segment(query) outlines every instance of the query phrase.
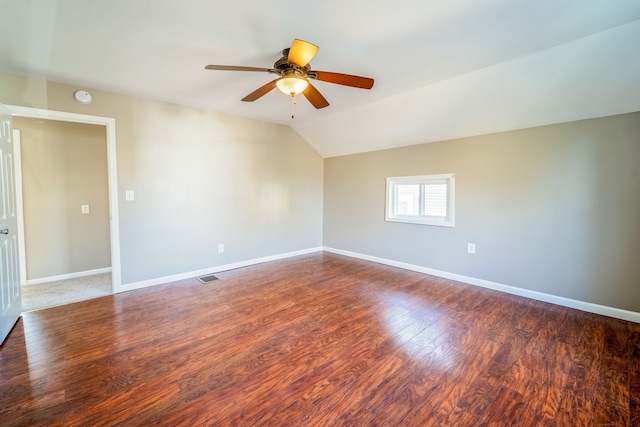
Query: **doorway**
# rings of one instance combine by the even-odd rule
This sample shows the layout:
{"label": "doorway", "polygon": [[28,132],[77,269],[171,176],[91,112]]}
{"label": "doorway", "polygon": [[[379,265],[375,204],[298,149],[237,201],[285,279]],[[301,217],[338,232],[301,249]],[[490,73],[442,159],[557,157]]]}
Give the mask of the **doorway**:
{"label": "doorway", "polygon": [[22,289],[22,300],[23,312],[67,304],[111,294],[111,272],[106,144],[105,127],[98,125],[18,117],[13,117],[13,130],[16,164],[16,194],[18,199],[22,196],[22,217],[24,225],[24,240],[26,281]]}
{"label": "doorway", "polygon": [[[110,260],[111,268],[111,293],[121,292],[121,280],[119,234],[118,200],[117,195],[117,182],[115,120],[111,118],[37,109],[28,107],[8,106],[14,117],[21,117],[97,125],[105,127],[107,151],[108,199],[109,223]],[[18,212],[19,216],[20,262],[21,284],[26,284],[26,263],[24,223],[22,219],[22,212]]]}

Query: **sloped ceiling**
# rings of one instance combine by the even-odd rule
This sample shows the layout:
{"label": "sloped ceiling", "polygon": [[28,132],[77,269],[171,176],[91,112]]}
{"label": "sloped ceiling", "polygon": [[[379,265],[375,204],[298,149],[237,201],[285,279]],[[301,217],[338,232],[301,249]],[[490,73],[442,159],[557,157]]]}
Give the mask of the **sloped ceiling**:
{"label": "sloped ceiling", "polygon": [[[326,157],[629,112],[640,111],[640,1],[636,0],[461,0],[444,2],[432,0],[360,1],[247,1],[193,0],[171,1],[149,0],[0,0],[0,72],[45,77],[52,81],[127,94],[292,126]],[[311,68],[375,77],[374,89],[368,91],[321,82],[314,83],[332,105],[317,111],[303,98],[298,99],[293,120],[289,97],[275,90],[252,104],[239,99],[275,77],[265,73],[205,71],[206,64],[270,67],[295,37],[321,46]]]}

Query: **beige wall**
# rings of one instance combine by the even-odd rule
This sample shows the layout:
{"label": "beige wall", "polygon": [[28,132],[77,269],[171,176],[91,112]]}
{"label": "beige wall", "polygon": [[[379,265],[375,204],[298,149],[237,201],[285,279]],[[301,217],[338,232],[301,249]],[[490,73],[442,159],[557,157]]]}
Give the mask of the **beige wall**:
{"label": "beige wall", "polygon": [[[14,118],[13,127],[21,131],[22,177],[27,275],[29,280],[110,267],[109,204],[108,195],[106,135],[104,126],[21,118]],[[90,205],[90,214],[81,214],[81,205]]]}
{"label": "beige wall", "polygon": [[[14,76],[0,75],[0,103],[115,118],[116,123],[117,155],[122,281],[126,284],[320,246],[322,242],[322,188],[323,160],[311,146],[290,127],[223,115],[181,106],[91,89],[95,101],[88,106],[75,103],[72,95],[79,87]],[[124,190],[135,190],[136,201],[124,201]],[[219,243],[225,244],[225,253],[217,253]]]}
{"label": "beige wall", "polygon": [[[72,93],[77,87],[31,79],[0,75],[0,102],[116,118],[123,284],[317,246],[326,246],[418,265],[563,297],[640,312],[640,272],[636,259],[640,249],[640,113],[630,114],[327,159],[323,160],[292,128],[94,90],[94,103],[84,106],[73,102]],[[384,177],[455,172],[456,176],[456,228],[448,228],[384,222]],[[124,202],[124,189],[136,190],[136,202]],[[477,255],[466,254],[466,243],[476,243]],[[217,254],[218,242],[226,245],[226,253]]]}
{"label": "beige wall", "polygon": [[[335,248],[481,279],[562,297],[640,312],[640,268],[638,262],[640,245],[640,113],[610,117],[333,158],[325,159],[324,218],[324,246]],[[385,177],[440,173],[456,173],[456,207],[455,228],[384,222]],[[468,242],[476,243],[476,255],[466,254]]]}

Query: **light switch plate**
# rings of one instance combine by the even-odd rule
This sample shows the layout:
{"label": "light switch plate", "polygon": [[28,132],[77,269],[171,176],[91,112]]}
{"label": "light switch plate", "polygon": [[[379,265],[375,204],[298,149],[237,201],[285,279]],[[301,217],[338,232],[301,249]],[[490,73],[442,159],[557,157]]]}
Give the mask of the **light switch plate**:
{"label": "light switch plate", "polygon": [[126,190],[125,193],[125,201],[134,201],[135,197],[134,195],[134,191],[132,190]]}

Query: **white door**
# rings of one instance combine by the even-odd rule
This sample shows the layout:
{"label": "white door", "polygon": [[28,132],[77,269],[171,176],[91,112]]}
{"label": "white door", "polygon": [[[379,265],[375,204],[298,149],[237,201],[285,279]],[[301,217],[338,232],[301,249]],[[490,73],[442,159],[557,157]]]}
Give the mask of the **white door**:
{"label": "white door", "polygon": [[12,138],[11,113],[4,105],[0,104],[0,121],[1,125],[0,132],[0,344],[4,341],[21,314],[21,292],[19,275],[18,256],[17,221],[14,176],[14,160]]}

